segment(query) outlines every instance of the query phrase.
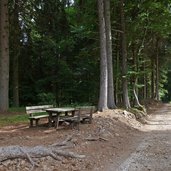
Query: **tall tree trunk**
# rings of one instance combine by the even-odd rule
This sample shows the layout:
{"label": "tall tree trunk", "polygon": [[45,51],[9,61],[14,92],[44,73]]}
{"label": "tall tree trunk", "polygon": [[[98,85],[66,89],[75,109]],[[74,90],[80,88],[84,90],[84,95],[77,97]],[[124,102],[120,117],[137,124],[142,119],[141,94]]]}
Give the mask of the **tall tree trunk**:
{"label": "tall tree trunk", "polygon": [[156,100],[160,100],[159,97],[159,40],[157,40],[156,45],[156,85],[155,96]]}
{"label": "tall tree trunk", "polygon": [[147,93],[148,89],[148,84],[147,77],[147,73],[145,73],[146,67],[146,62],[144,62],[143,68],[144,72],[143,79],[144,84],[143,93],[144,91],[143,96],[143,100],[146,100],[147,98],[148,91]]}
{"label": "tall tree trunk", "polygon": [[11,19],[11,28],[12,36],[11,34],[12,39],[11,46],[13,50],[12,55],[11,64],[12,62],[12,83],[13,101],[13,105],[17,107],[19,106],[19,64],[20,46],[20,34],[19,19],[18,12],[19,14],[18,7],[18,0],[16,0],[15,3],[14,10]]}
{"label": "tall tree trunk", "polygon": [[111,28],[110,11],[110,0],[104,0],[105,10],[104,8],[105,14],[105,20],[106,36],[106,45],[107,59],[108,75],[108,108],[113,109],[116,107],[114,97],[114,93],[113,76],[113,68],[112,51],[112,41]]}
{"label": "tall tree trunk", "polygon": [[116,77],[115,87],[116,87],[115,93],[116,95],[115,94],[116,100],[116,104],[121,104],[121,98],[122,100],[121,95],[119,92],[120,92],[120,78],[118,76],[120,72],[120,66],[119,68],[120,64],[120,57],[119,46],[117,43],[116,52],[117,50],[116,57],[117,55],[116,62],[116,66],[115,64],[116,68],[116,75],[115,73]]}
{"label": "tall tree trunk", "polygon": [[139,106],[140,108],[141,105],[139,101],[139,100],[136,89],[137,80],[137,76],[134,81],[133,88],[133,92],[135,100],[135,106]]}
{"label": "tall tree trunk", "polygon": [[104,9],[104,4],[103,0],[98,0],[98,9],[99,21],[100,39],[100,92],[99,97],[98,110],[101,111],[102,111],[108,108],[107,105],[107,95],[108,77],[107,64],[106,47],[106,35],[105,26]]}
{"label": "tall tree trunk", "polygon": [[139,61],[138,60],[139,58],[137,54],[136,56],[135,50],[135,46],[133,43],[132,47],[132,51],[133,63],[133,69],[135,73],[133,76],[132,81],[133,90],[134,100],[134,105],[137,106],[141,106],[139,101],[138,94],[138,89],[136,85],[137,85],[138,81],[138,74],[139,70],[138,66],[139,68],[138,63]]}
{"label": "tall tree trunk", "polygon": [[121,29],[123,32],[121,35],[121,45],[122,61],[122,83],[123,95],[123,99],[124,107],[127,108],[125,109],[130,108],[130,104],[129,100],[128,91],[127,74],[127,51],[126,38],[125,27],[124,10],[124,0],[120,0],[120,7],[121,23]]}
{"label": "tall tree trunk", "polygon": [[0,3],[0,111],[7,111],[9,106],[9,69],[9,28],[8,11],[8,0],[1,0]]}
{"label": "tall tree trunk", "polygon": [[154,88],[155,82],[154,84],[155,80],[154,71],[155,69],[154,60],[152,56],[151,61],[151,99],[154,99],[155,95],[154,94]]}

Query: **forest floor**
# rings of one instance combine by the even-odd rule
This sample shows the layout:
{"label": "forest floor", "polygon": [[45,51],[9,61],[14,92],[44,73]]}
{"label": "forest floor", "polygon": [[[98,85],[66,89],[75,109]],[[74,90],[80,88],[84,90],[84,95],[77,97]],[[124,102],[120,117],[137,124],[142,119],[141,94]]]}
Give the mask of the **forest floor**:
{"label": "forest floor", "polygon": [[[37,163],[33,171],[88,171],[92,170],[106,171],[123,170],[129,170],[128,166],[130,167],[130,171],[137,170],[136,162],[144,163],[139,170],[156,170],[148,168],[147,162],[142,155],[144,149],[148,152],[150,146],[155,145],[153,150],[157,148],[157,144],[146,144],[147,141],[154,142],[158,141],[162,144],[165,138],[167,139],[168,132],[166,133],[161,137],[153,134],[157,129],[163,129],[167,131],[169,130],[161,125],[169,125],[168,122],[162,122],[163,117],[158,116],[157,121],[156,118],[156,114],[169,111],[169,104],[153,103],[148,106],[148,112],[151,114],[145,119],[143,124],[136,120],[133,114],[120,109],[112,110],[93,114],[93,124],[81,124],[79,131],[68,126],[64,126],[60,129],[56,131],[54,128],[50,128],[43,126],[34,128],[30,128],[28,123],[12,125],[0,128],[0,147],[17,146],[26,146],[31,147],[40,146],[49,146],[53,144],[63,142],[69,135],[70,137],[69,141],[72,145],[65,151],[71,151],[77,154],[85,155],[85,158],[79,159],[63,157],[61,161],[56,160],[50,156],[38,158],[33,158],[33,161]],[[22,171],[31,170],[32,166],[29,160],[18,158],[0,162],[0,171]],[[134,160],[138,156],[141,160],[139,161]],[[165,160],[169,156],[163,156]],[[150,151],[149,155],[153,153]],[[149,117],[155,117],[154,119]],[[148,124],[152,122],[154,124]],[[169,142],[168,138],[167,142]]]}

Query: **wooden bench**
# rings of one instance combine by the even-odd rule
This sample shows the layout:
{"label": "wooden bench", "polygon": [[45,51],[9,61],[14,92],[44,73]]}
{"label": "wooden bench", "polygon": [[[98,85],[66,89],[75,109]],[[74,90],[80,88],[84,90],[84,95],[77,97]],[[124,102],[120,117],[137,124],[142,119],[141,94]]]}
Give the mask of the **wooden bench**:
{"label": "wooden bench", "polygon": [[68,116],[70,117],[64,116],[66,117],[61,117],[62,120],[68,122],[70,122],[72,125],[77,124],[77,128],[79,131],[79,126],[80,122],[81,122],[85,123],[87,120],[90,125],[92,122],[93,117],[93,113],[94,113],[96,108],[94,107],[96,106],[84,106],[82,107],[76,107],[76,112],[74,116]]}
{"label": "wooden bench", "polygon": [[30,126],[31,127],[33,127],[34,126],[33,123],[34,125],[33,121],[35,121],[35,126],[36,126],[38,126],[38,123],[40,119],[44,118],[48,118],[49,116],[45,111],[45,109],[51,108],[54,106],[52,105],[42,105],[40,106],[26,106],[26,113],[29,114]]}

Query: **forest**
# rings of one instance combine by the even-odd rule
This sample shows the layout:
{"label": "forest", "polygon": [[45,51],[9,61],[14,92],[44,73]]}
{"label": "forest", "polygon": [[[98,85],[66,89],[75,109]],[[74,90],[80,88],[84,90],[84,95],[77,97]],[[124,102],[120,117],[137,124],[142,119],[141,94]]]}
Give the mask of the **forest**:
{"label": "forest", "polygon": [[140,106],[147,100],[152,99],[167,102],[171,101],[171,12],[171,1],[147,0],[126,1],[122,0],[55,0],[0,0],[0,111],[7,111],[9,107],[13,106],[17,107],[20,106],[44,104],[54,104],[57,106],[78,105],[93,105],[98,106],[98,110],[103,111],[104,109],[121,107],[128,108]]}

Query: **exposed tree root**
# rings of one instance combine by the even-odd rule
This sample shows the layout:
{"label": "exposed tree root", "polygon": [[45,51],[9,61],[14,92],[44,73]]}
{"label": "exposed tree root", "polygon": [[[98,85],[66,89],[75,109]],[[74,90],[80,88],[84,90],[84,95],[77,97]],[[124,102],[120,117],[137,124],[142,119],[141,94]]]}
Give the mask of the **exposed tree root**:
{"label": "exposed tree root", "polygon": [[64,151],[63,148],[71,147],[71,142],[70,142],[72,138],[70,135],[67,139],[60,143],[56,143],[48,146],[37,146],[33,147],[21,146],[14,146],[0,147],[0,162],[2,163],[3,161],[15,159],[17,158],[26,159],[31,163],[32,167],[31,171],[32,170],[33,170],[35,166],[39,166],[37,165],[39,164],[35,163],[34,158],[38,158],[45,157],[49,156],[56,160],[62,160],[62,157],[69,158],[67,157],[76,158],[85,158],[85,155],[80,155],[73,152],[68,151]]}
{"label": "exposed tree root", "polygon": [[43,157],[50,156],[55,159],[57,160],[61,160],[58,156],[70,157],[77,158],[82,158],[86,157],[83,155],[79,155],[72,152],[64,151],[60,150],[59,148],[51,147],[40,146],[30,147],[22,146],[24,147],[18,146],[9,146],[5,147],[0,147],[0,162],[10,159],[21,158],[25,159],[29,159],[30,161],[30,156],[29,158],[28,155],[33,157],[31,158],[38,158]]}
{"label": "exposed tree root", "polygon": [[71,135],[67,137],[63,142],[57,143],[51,145],[49,145],[54,147],[55,146],[58,147],[56,146],[62,147],[63,146],[67,146],[72,139],[72,136],[74,135]]}

